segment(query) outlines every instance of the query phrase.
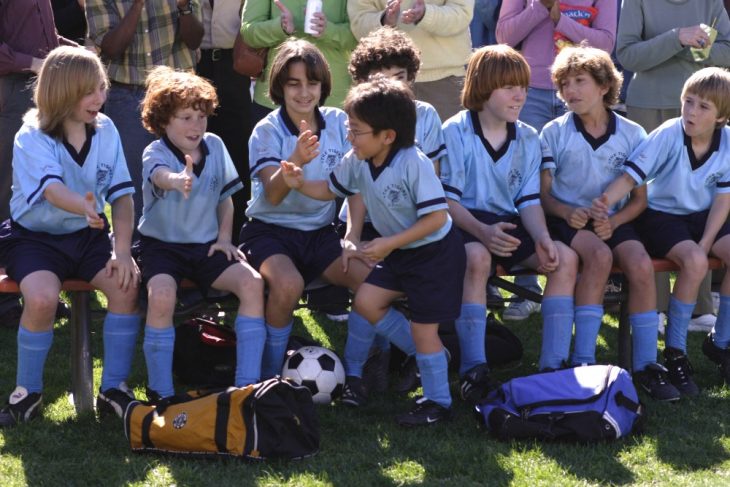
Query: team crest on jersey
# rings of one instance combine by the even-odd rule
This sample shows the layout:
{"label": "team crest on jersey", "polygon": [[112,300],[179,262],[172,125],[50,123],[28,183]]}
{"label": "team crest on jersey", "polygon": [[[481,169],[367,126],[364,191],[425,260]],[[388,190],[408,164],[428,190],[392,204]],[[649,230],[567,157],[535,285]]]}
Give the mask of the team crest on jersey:
{"label": "team crest on jersey", "polygon": [[389,184],[383,191],[382,195],[383,199],[387,202],[389,207],[393,207],[398,205],[402,202],[406,200],[407,196],[407,192],[401,185],[397,184]]}
{"label": "team crest on jersey", "polygon": [[210,180],[209,186],[209,190],[211,191],[215,191],[218,189],[220,182],[218,175],[214,175]]}
{"label": "team crest on jersey", "polygon": [[106,186],[110,181],[112,166],[106,163],[100,163],[97,167],[97,176],[96,174],[97,179],[96,183],[99,188]]}
{"label": "team crest on jersey", "polygon": [[342,157],[342,153],[334,149],[329,149],[321,155],[321,161],[325,168],[327,172],[331,172],[334,168],[340,161]]}
{"label": "team crest on jersey", "polygon": [[623,170],[624,162],[628,156],[625,152],[617,152],[609,156],[607,163],[607,169],[611,172],[615,174],[620,174]]}
{"label": "team crest on jersey", "polygon": [[523,177],[520,171],[516,168],[512,168],[509,172],[507,179],[508,185],[511,191],[514,191],[522,186]]}
{"label": "team crest on jersey", "polygon": [[711,187],[715,186],[722,176],[721,173],[716,172],[707,176],[706,180],[705,181],[705,186],[707,187]]}

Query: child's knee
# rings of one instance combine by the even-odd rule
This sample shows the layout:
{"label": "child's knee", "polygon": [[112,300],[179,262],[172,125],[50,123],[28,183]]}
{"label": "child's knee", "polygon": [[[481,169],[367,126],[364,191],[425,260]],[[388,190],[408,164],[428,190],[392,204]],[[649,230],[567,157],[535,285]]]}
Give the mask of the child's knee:
{"label": "child's knee", "polygon": [[298,274],[289,274],[287,275],[277,276],[268,283],[270,297],[278,298],[280,300],[297,302],[301,296],[304,290],[305,284],[302,276]]}
{"label": "child's knee", "polygon": [[159,287],[151,286],[148,291],[148,310],[156,315],[164,315],[173,313],[177,298],[176,290],[174,287],[164,286]]}
{"label": "child's knee", "polygon": [[52,290],[37,289],[23,294],[24,311],[31,313],[35,316],[44,317],[51,317],[55,316],[59,298],[58,293]]}
{"label": "child's knee", "polygon": [[613,261],[612,253],[608,246],[602,244],[594,246],[589,252],[587,256],[583,259],[584,266],[588,266],[597,271],[604,272],[610,272]]}
{"label": "child's knee", "polygon": [[487,249],[483,246],[479,245],[477,246],[466,246],[466,253],[467,258],[466,265],[466,272],[468,276],[470,274],[484,277],[488,276],[491,269],[492,261],[491,255]]}
{"label": "child's knee", "polygon": [[263,299],[265,285],[263,279],[257,275],[248,275],[237,282],[237,291],[236,293],[240,299],[249,299],[247,300]]}
{"label": "child's knee", "polygon": [[695,280],[702,280],[708,271],[708,260],[706,255],[698,249],[688,252],[682,256],[680,263],[681,271],[684,275]]}

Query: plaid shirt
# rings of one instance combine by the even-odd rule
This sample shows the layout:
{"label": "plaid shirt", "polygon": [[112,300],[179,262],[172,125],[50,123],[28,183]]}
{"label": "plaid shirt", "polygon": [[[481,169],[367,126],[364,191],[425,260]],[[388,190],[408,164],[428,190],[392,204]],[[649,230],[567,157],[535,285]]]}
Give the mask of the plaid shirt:
{"label": "plaid shirt", "polygon": [[[185,45],[179,34],[179,16],[175,0],[146,0],[133,39],[120,58],[108,60],[108,74],[110,79],[116,82],[135,85],[143,85],[149,70],[155,66],[165,65],[178,69],[194,69],[194,52]],[[132,8],[133,0],[86,0],[85,7],[90,39],[100,48],[105,35],[118,26],[123,18]],[[192,0],[194,15],[200,16],[199,0]]]}

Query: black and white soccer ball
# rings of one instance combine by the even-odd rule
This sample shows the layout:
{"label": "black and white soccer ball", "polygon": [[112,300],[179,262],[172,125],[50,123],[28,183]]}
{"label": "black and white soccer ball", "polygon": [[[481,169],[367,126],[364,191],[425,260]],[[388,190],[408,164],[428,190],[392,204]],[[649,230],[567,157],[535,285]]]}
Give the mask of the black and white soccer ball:
{"label": "black and white soccer ball", "polygon": [[317,346],[305,346],[292,353],[285,362],[281,374],[283,378],[289,378],[298,384],[306,386],[312,393],[313,402],[319,404],[329,404],[341,394],[345,379],[345,370],[338,356],[332,351],[326,348]]}

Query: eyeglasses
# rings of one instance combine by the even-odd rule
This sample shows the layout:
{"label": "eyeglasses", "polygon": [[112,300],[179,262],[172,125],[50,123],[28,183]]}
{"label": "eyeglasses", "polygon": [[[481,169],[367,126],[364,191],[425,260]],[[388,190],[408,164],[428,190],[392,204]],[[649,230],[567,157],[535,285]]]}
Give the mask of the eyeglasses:
{"label": "eyeglasses", "polygon": [[374,131],[355,131],[351,129],[348,126],[347,131],[347,135],[348,137],[352,137],[353,139],[359,136],[370,134],[374,133]]}

